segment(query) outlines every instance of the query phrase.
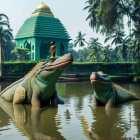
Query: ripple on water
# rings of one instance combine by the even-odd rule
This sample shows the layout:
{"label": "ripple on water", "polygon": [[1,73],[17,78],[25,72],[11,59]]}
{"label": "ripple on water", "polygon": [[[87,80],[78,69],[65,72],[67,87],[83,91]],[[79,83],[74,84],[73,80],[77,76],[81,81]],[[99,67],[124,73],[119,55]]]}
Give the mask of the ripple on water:
{"label": "ripple on water", "polygon": [[[83,140],[94,139],[109,140],[132,139],[136,139],[140,138],[140,101],[135,101],[129,102],[119,105],[114,108],[109,110],[109,112],[105,112],[104,106],[99,107],[95,108],[93,105],[93,98],[92,100],[93,93],[93,89],[89,83],[76,84],[62,83],[57,85],[58,95],[65,99],[65,105],[58,105],[58,108],[45,108],[40,114],[36,113],[37,117],[31,113],[30,107],[25,109],[27,111],[26,116],[26,121],[22,124],[23,128],[21,129],[15,125],[12,119],[0,108],[0,124],[0,139],[15,140],[15,139],[20,140],[33,139],[31,138],[42,139],[52,139]],[[140,92],[140,86],[133,84],[122,84],[123,87],[130,90]],[[38,121],[32,120],[38,118]],[[32,115],[32,119],[31,118]]]}

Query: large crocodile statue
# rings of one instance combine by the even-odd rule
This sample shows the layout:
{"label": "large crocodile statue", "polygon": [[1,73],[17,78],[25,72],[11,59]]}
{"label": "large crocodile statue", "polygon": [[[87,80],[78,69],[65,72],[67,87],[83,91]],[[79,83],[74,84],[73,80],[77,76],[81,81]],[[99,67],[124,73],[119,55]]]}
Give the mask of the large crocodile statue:
{"label": "large crocodile statue", "polygon": [[0,93],[0,96],[6,100],[7,101],[12,102],[15,104],[32,104],[32,106],[35,106],[40,107],[47,104],[63,104],[64,102],[62,99],[57,96],[57,92],[55,89],[55,85],[61,73],[72,63],[73,59],[71,54],[70,53],[68,54],[63,55],[65,56],[60,57],[53,62],[43,62],[38,65],[28,74],[23,78],[15,82],[9,86]]}
{"label": "large crocodile statue", "polygon": [[93,72],[90,77],[91,83],[94,89],[94,105],[96,106],[105,105],[105,108],[107,108],[115,106],[117,104],[118,104],[131,100],[136,100],[140,99],[140,98],[135,95],[137,94],[127,91],[129,90],[124,89],[118,85],[112,82],[107,76],[107,74],[100,73],[94,72]]}

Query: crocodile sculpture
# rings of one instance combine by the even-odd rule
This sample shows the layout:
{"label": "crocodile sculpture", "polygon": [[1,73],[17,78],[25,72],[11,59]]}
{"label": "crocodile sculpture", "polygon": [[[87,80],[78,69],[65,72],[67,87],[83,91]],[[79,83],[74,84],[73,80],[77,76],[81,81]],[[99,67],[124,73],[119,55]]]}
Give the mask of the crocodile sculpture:
{"label": "crocodile sculpture", "polygon": [[23,78],[15,82],[6,88],[0,93],[1,97],[7,101],[12,102],[15,104],[32,104],[32,106],[40,107],[44,105],[51,104],[63,104],[64,102],[62,99],[57,96],[57,92],[55,88],[55,85],[61,73],[71,64],[72,64],[73,59],[71,54],[69,53],[70,54],[66,54],[63,56],[58,58],[53,62],[42,62],[37,65],[32,71]]}
{"label": "crocodile sculpture", "polygon": [[94,72],[93,72],[90,77],[91,83],[94,89],[94,105],[96,106],[105,105],[105,108],[107,108],[115,106],[117,104],[118,104],[131,100],[136,100],[140,99],[140,98],[135,95],[136,94],[128,91],[129,90],[124,89],[118,85],[112,82],[107,76],[107,74],[100,73]]}

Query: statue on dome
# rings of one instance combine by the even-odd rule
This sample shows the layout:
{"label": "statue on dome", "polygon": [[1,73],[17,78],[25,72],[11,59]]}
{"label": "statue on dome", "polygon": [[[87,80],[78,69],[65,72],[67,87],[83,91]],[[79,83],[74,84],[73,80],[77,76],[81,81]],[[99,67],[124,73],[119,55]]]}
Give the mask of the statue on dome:
{"label": "statue on dome", "polygon": [[51,54],[50,60],[52,63],[55,59],[55,55],[56,49],[55,41],[52,41],[51,44],[50,51],[49,51]]}

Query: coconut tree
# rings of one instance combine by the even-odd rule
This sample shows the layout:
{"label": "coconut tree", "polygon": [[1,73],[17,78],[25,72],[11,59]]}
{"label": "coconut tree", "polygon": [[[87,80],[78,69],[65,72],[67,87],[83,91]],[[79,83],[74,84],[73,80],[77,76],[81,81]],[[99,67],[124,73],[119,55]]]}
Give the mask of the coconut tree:
{"label": "coconut tree", "polygon": [[139,25],[135,25],[135,27],[136,28],[132,29],[132,36],[133,38],[130,44],[130,50],[133,54],[133,58],[135,58],[135,60],[139,60],[140,62],[140,26]]}
{"label": "coconut tree", "polygon": [[9,21],[8,17],[4,14],[0,14],[0,78],[2,74],[1,64],[2,58],[2,50],[5,45],[12,40],[13,37],[11,31],[9,23]]}
{"label": "coconut tree", "polygon": [[74,39],[74,46],[76,47],[78,44],[80,48],[81,47],[85,46],[85,43],[87,43],[84,37],[86,34],[82,34],[81,31],[77,34],[79,35],[77,36],[75,41]]}
{"label": "coconut tree", "polygon": [[89,46],[92,45],[101,47],[103,45],[99,42],[99,38],[90,38],[89,45]]}
{"label": "coconut tree", "polygon": [[102,53],[103,61],[108,62],[112,61],[113,50],[110,45],[108,45],[102,48]]}
{"label": "coconut tree", "polygon": [[85,3],[86,5],[83,10],[88,10],[88,15],[86,19],[86,21],[89,21],[89,26],[94,29],[95,28],[97,23],[96,20],[96,15],[97,13],[96,8],[97,8],[99,4],[99,0],[87,0]]}
{"label": "coconut tree", "polygon": [[98,42],[98,38],[90,38],[89,45],[88,43],[89,50],[89,54],[87,58],[88,61],[94,61],[99,62],[97,61],[102,61],[101,55],[102,53],[102,47],[101,43]]}
{"label": "coconut tree", "polygon": [[104,41],[105,43],[109,41],[110,40],[112,40],[111,45],[115,44],[116,45],[121,44],[123,42],[123,38],[125,35],[126,34],[122,31],[118,31],[120,30],[116,31],[113,35],[107,36],[105,40]]}
{"label": "coconut tree", "polygon": [[88,52],[88,48],[84,48],[83,50],[79,49],[81,50],[78,50],[77,55],[78,55],[77,62],[83,62],[88,61],[86,59],[88,55],[89,51]]}
{"label": "coconut tree", "polygon": [[[87,0],[85,5],[87,6],[83,9],[88,11],[88,16],[86,20],[90,21],[89,22],[90,27],[91,27],[94,29],[96,29],[96,32],[100,32],[107,35],[108,34],[114,33],[118,30],[117,27],[118,27],[122,30],[123,30],[126,22],[128,23],[131,21],[135,23],[139,23],[140,19],[140,4],[139,0],[101,0]],[[127,16],[129,19],[129,20],[124,22],[125,18],[123,17]],[[131,28],[131,26],[127,26],[130,28]]]}
{"label": "coconut tree", "polygon": [[125,37],[122,41],[120,45],[119,45],[115,48],[115,52],[119,54],[123,61],[127,61],[127,55],[128,51],[127,53],[128,49],[128,46],[131,40],[131,37],[130,39],[128,35],[127,37]]}

